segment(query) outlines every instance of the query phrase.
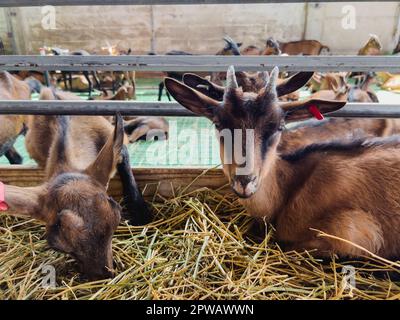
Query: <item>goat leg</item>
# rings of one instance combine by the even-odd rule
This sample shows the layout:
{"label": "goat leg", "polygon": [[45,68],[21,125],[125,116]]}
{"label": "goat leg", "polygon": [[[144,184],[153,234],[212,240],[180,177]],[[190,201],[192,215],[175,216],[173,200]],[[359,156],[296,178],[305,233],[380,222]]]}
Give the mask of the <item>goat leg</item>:
{"label": "goat leg", "polygon": [[164,88],[164,83],[162,80],[159,84],[159,90],[158,97],[158,101],[161,101],[162,100],[162,96]]}
{"label": "goat leg", "polygon": [[96,87],[100,92],[101,90],[101,85],[98,75],[96,71],[92,71],[92,76],[95,82]]}
{"label": "goat leg", "polygon": [[73,91],[72,78],[72,72],[68,72],[68,75],[69,87],[70,85],[69,90]]}
{"label": "goat leg", "polygon": [[62,80],[64,84],[64,90],[68,90],[68,86],[67,81],[68,81],[67,77],[67,73],[66,72],[62,72]]}
{"label": "goat leg", "polygon": [[131,168],[129,158],[128,148],[124,145],[122,148],[121,153],[122,158],[121,162],[117,164],[117,169],[122,183],[124,196],[123,200],[123,204],[128,214],[128,220],[130,224],[135,225],[143,225],[147,224],[152,221],[152,215],[133,176]]}
{"label": "goat leg", "polygon": [[171,101],[171,97],[167,89],[166,91],[165,89],[167,97],[169,101]]}
{"label": "goat leg", "polygon": [[12,147],[4,154],[6,158],[7,158],[11,165],[12,164],[18,164],[18,165],[23,163],[23,159],[22,157],[17,151],[14,147]]}
{"label": "goat leg", "polygon": [[90,80],[89,73],[86,71],[84,71],[83,74],[86,79],[88,82],[88,88],[89,98],[91,98],[92,89],[93,89],[92,81]]}

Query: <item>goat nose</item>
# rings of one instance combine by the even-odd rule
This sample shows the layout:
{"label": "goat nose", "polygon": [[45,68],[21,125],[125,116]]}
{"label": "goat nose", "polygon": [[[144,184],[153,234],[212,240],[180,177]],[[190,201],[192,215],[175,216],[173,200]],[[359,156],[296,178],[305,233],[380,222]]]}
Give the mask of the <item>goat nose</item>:
{"label": "goat nose", "polygon": [[115,271],[111,270],[108,270],[108,268],[105,272],[105,278],[113,278],[115,275]]}
{"label": "goat nose", "polygon": [[232,186],[232,187],[235,193],[240,197],[246,198],[251,196],[256,192],[257,188],[257,177],[255,176],[237,176],[233,179]]}
{"label": "goat nose", "polygon": [[112,278],[115,276],[115,272],[111,270],[107,269],[104,269],[98,272],[93,272],[87,275],[90,280],[100,280]]}
{"label": "goat nose", "polygon": [[246,187],[250,182],[254,180],[255,177],[249,176],[245,175],[247,176],[235,176],[234,180],[235,182],[240,184],[242,187]]}

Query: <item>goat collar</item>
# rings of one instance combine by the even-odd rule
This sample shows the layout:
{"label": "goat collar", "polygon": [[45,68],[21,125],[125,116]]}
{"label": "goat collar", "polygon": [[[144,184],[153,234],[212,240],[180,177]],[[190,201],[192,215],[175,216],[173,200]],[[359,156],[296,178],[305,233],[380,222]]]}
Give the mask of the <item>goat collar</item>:
{"label": "goat collar", "polygon": [[3,183],[1,181],[0,183],[0,211],[6,211],[8,210],[8,206],[6,202],[5,201],[5,187]]}
{"label": "goat collar", "polygon": [[308,108],[310,113],[318,120],[323,120],[324,118],[324,117],[316,105],[312,105]]}

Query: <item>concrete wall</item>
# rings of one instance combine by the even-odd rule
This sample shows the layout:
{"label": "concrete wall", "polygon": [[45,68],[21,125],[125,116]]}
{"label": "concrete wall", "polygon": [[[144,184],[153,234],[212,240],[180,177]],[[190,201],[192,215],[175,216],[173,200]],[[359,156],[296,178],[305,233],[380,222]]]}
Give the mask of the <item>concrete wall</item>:
{"label": "concrete wall", "polygon": [[7,15],[8,11],[7,13],[6,9],[1,9],[0,12],[0,37],[5,47],[7,53],[11,53],[13,50],[13,45],[11,36],[11,32],[10,27],[8,24]]}
{"label": "concrete wall", "polygon": [[[56,30],[43,30],[41,8],[15,8],[10,10],[16,14],[9,19],[13,28],[16,50],[20,53],[36,53],[41,46],[57,46],[73,49],[85,49],[91,52],[99,52],[100,48],[108,43],[112,45],[116,44],[121,48],[132,48],[135,53],[142,54],[154,49],[159,54],[172,49],[183,50],[195,53],[215,53],[223,44],[221,38],[227,34],[246,45],[255,44],[262,47],[266,37],[271,35],[280,40],[297,40],[302,38],[317,39],[330,46],[333,53],[354,54],[368,38],[370,33],[378,34],[387,52],[392,49],[398,36],[400,7],[400,3],[348,3],[354,7],[356,15],[356,29],[343,29],[342,22],[345,15],[342,11],[344,4],[340,3],[301,4],[261,4],[215,5],[155,6],[56,7]],[[0,37],[5,40],[6,25],[4,9],[0,9]],[[11,44],[8,40],[7,44],[11,49]]]}

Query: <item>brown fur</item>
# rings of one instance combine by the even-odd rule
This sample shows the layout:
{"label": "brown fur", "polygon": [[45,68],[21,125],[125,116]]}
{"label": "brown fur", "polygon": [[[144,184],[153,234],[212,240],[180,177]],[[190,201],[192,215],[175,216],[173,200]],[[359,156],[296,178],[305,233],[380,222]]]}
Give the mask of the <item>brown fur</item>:
{"label": "brown fur", "polygon": [[[150,215],[142,197],[133,179],[124,144],[128,142],[124,133],[122,117],[118,116],[115,127],[102,116],[89,117],[79,116],[68,117],[40,116],[30,116],[28,120],[29,128],[26,138],[27,149],[31,157],[46,171],[46,179],[43,185],[34,189],[6,186],[6,201],[14,211],[45,221],[46,225],[48,243],[55,249],[73,255],[82,264],[83,272],[91,278],[104,278],[112,275],[112,262],[111,239],[120,219],[121,208],[115,201],[108,197],[106,192],[110,178],[115,175],[117,168],[123,184],[124,198],[130,214],[134,214],[139,224],[148,222]],[[65,100],[73,100],[80,99],[71,93],[61,92],[54,93],[50,88],[43,88],[41,94],[41,99],[48,100],[60,99]],[[27,201],[21,197],[25,192]]]}
{"label": "brown fur", "polygon": [[[241,86],[244,92],[257,92],[263,87],[264,87],[266,82],[265,77],[261,76],[264,74],[262,72],[258,73],[237,72],[236,74],[239,86]],[[296,91],[279,97],[280,101],[297,101],[300,96],[299,91]],[[278,78],[278,85],[283,83],[286,79]]]}
{"label": "brown fur", "polygon": [[[241,47],[242,43],[238,43],[228,36],[226,36],[222,39],[225,41],[226,45],[220,50],[215,54],[218,55],[229,56],[236,55],[241,55],[240,49],[239,48]],[[210,77],[211,81],[217,84],[222,85],[222,84],[225,79],[225,73],[221,72],[213,72]]]}
{"label": "brown fur", "polygon": [[[316,120],[310,121],[283,131],[278,150],[284,154],[289,153],[297,149],[313,143],[327,142],[338,138],[347,140],[358,137],[386,137],[391,135],[400,133],[400,120],[396,119],[331,119],[320,122]],[[369,90],[369,86],[370,80],[367,79],[360,87],[348,87],[343,77],[338,83],[339,88],[335,90],[322,90],[312,95],[312,99],[339,100],[348,100],[349,90],[351,94],[350,102],[377,102],[370,97],[375,94]],[[192,74],[186,74],[184,77],[184,83],[191,87],[216,100],[222,100],[225,88],[214,84],[207,80]],[[236,72],[237,82],[244,92],[259,92],[266,84],[266,77],[264,72],[256,73]],[[284,84],[287,79],[277,79],[277,85],[279,86]],[[281,101],[285,101],[282,97],[278,97]]]}
{"label": "brown fur", "polygon": [[262,50],[259,48],[253,45],[250,45],[241,50],[241,54],[244,55],[260,55],[262,54]]}
{"label": "brown fur", "polygon": [[164,140],[168,138],[169,128],[168,121],[161,117],[135,117],[135,118],[125,122],[124,128],[125,132],[128,137],[130,143],[133,143],[141,139],[152,139],[156,137],[160,140]]}
{"label": "brown fur", "polygon": [[[240,51],[239,47],[243,44],[239,43],[236,43],[233,39],[226,35],[223,39],[225,42],[225,46],[221,49],[217,51],[215,55],[229,56],[232,55],[240,55]],[[225,76],[225,74],[220,72],[212,72],[209,76],[213,82],[218,84],[222,84]],[[168,77],[170,77],[178,80],[182,80],[184,73],[180,72],[167,72],[163,73]],[[173,50],[166,53],[166,55],[193,55],[187,52],[181,51]],[[164,82],[160,82],[159,86],[158,101],[162,101],[162,96],[164,89]],[[171,102],[171,99],[168,92],[166,92],[167,97]],[[207,73],[204,73],[203,76],[207,76]],[[202,73],[198,73],[199,75]]]}
{"label": "brown fur", "polygon": [[[128,138],[129,143],[133,143],[140,139],[146,138],[151,139],[156,137],[161,139],[162,138],[166,139],[168,137],[169,127],[167,120],[161,117],[132,117],[126,116],[128,117],[124,117],[124,129],[126,134]],[[132,86],[124,85],[117,90],[116,94],[112,95],[106,92],[98,100],[106,100],[123,101],[131,98],[130,94],[134,88]],[[113,118],[115,117],[109,116],[103,117],[113,124]]]}
{"label": "brown fur", "polygon": [[[254,129],[255,141],[255,148],[246,160],[255,164],[246,175],[237,174],[239,166],[235,161],[231,164],[225,163],[223,151],[221,155],[224,171],[235,193],[241,197],[240,201],[251,215],[270,221],[275,225],[277,239],[286,250],[307,250],[318,249],[320,255],[335,253],[342,257],[360,257],[366,253],[348,243],[318,236],[314,229],[345,239],[363,247],[373,253],[388,258],[397,257],[400,253],[400,237],[397,230],[400,223],[400,201],[399,197],[400,169],[399,137],[388,140],[383,139],[372,141],[365,140],[339,141],[334,143],[308,146],[287,156],[281,156],[277,150],[281,137],[281,127],[283,122],[303,120],[312,117],[308,110],[310,105],[317,105],[322,113],[328,113],[339,109],[346,104],[342,102],[311,99],[299,102],[278,104],[276,90],[277,68],[273,73],[267,86],[257,93],[244,93],[235,83],[233,66],[226,75],[229,79],[224,101],[218,102],[172,79],[166,79],[166,86],[177,101],[193,112],[207,117],[214,122],[219,130],[246,129]],[[236,145],[243,150],[245,146],[242,138],[242,145]]]}
{"label": "brown fur", "polygon": [[114,173],[116,165],[119,160],[124,137],[122,123],[122,118],[119,117],[115,130],[111,130],[105,138],[105,142],[98,152],[93,152],[91,157],[85,156],[85,149],[79,149],[83,154],[81,160],[75,150],[76,146],[71,129],[77,124],[69,123],[69,116],[48,117],[46,124],[53,139],[49,141],[48,160],[45,164],[46,174],[46,182],[36,188],[25,188],[7,185],[5,189],[5,200],[15,214],[23,214],[46,223],[46,237],[50,246],[56,250],[70,254],[80,262],[83,272],[91,279],[105,278],[111,276],[113,268],[111,244],[112,236],[120,221],[121,207],[106,194],[108,182]]}
{"label": "brown fur", "polygon": [[316,40],[305,40],[286,42],[276,42],[279,46],[279,52],[276,45],[270,45],[274,42],[271,42],[269,38],[266,43],[266,47],[262,55],[275,55],[281,53],[291,55],[320,55],[323,49],[327,49],[329,52],[329,48]]}
{"label": "brown fur", "polygon": [[[114,88],[118,88],[117,93],[121,91],[118,90],[122,88],[129,89],[126,93],[126,99],[132,99],[132,100],[136,99],[136,71],[125,71],[121,72],[113,71],[103,71],[98,73],[100,81],[101,87],[110,90]],[[114,99],[117,100],[123,100],[121,99]]]}
{"label": "brown fur", "polygon": [[[26,121],[26,117],[22,115],[0,115],[0,157],[6,154],[11,150],[16,139],[24,130],[24,126]],[[30,87],[24,82],[11,75],[10,73],[4,71],[0,73],[0,100],[30,100]]]}
{"label": "brown fur", "polygon": [[264,49],[261,54],[262,55],[281,55],[282,53],[280,48],[280,44],[273,38],[271,37],[266,40],[266,44]]}
{"label": "brown fur", "polygon": [[358,55],[381,55],[382,53],[382,46],[379,39],[376,35],[371,35],[369,39],[365,45],[359,50]]}
{"label": "brown fur", "polygon": [[319,73],[315,73],[314,75],[308,84],[309,89],[312,93],[316,92],[320,90],[337,90],[341,88],[346,82],[347,74],[345,73],[329,73],[323,74]]}
{"label": "brown fur", "polygon": [[[107,139],[113,131],[113,126],[104,118],[100,116],[87,117],[85,116],[75,116],[70,119],[71,150],[80,150],[76,155],[72,155],[75,165],[81,169],[87,167],[88,164],[91,163],[105,143]],[[28,131],[26,135],[26,147],[32,159],[36,161],[40,167],[46,167],[49,155],[52,133],[52,128],[47,124],[54,121],[54,116],[29,116],[28,121]],[[57,92],[57,96],[63,100],[80,100],[80,98],[73,94],[68,92]],[[52,91],[46,88],[42,90],[40,100],[54,100],[56,99]],[[123,142],[127,142],[126,136]]]}

